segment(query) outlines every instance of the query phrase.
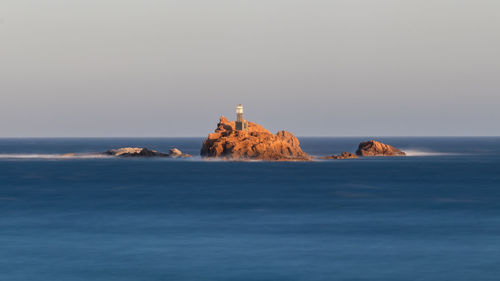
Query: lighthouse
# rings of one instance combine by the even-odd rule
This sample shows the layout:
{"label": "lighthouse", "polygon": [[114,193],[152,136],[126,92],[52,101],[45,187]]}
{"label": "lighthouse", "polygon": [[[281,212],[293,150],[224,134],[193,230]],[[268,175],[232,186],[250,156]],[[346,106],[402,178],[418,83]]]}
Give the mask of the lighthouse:
{"label": "lighthouse", "polygon": [[248,129],[248,123],[243,117],[243,108],[242,104],[238,104],[236,108],[236,118],[235,127],[237,131],[247,131]]}

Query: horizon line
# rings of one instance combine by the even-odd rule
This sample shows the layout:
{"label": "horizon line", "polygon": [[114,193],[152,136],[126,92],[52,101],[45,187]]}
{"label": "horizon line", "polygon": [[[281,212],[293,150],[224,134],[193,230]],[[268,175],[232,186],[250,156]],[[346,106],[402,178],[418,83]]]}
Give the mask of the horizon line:
{"label": "horizon line", "polygon": [[[495,138],[500,137],[500,135],[377,135],[352,135],[338,136],[332,135],[328,136],[316,135],[304,135],[306,136],[294,135],[298,138],[357,138],[361,137],[372,138],[384,138],[388,137],[399,138],[430,138],[434,137],[447,138]],[[156,138],[205,138],[208,136],[203,136],[0,136],[0,139],[60,139],[79,138],[83,139],[114,138],[135,138],[139,139]]]}

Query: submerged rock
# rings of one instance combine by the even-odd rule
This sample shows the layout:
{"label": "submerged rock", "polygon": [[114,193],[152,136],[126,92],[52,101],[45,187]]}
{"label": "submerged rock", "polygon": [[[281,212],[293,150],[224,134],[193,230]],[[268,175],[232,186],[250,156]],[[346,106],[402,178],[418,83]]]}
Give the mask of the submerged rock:
{"label": "submerged rock", "polygon": [[121,157],[171,157],[175,158],[180,157],[189,157],[193,155],[188,154],[184,154],[179,150],[177,148],[171,149],[169,154],[160,152],[146,148],[134,147],[126,147],[124,148],[114,149],[104,152],[105,156],[106,155]]}
{"label": "submerged rock", "polygon": [[358,158],[358,156],[352,153],[347,152],[343,152],[339,155],[335,155],[320,157],[320,159],[353,159]]}
{"label": "submerged rock", "polygon": [[407,154],[406,153],[390,145],[379,142],[374,140],[369,140],[371,141],[362,142],[360,143],[358,148],[356,152],[357,155],[362,156],[404,156]]}
{"label": "submerged rock", "polygon": [[312,159],[309,155],[302,151],[298,140],[292,133],[285,131],[280,131],[276,134],[273,134],[260,125],[252,122],[248,122],[248,131],[237,131],[235,128],[235,122],[226,120],[222,115],[214,133],[209,134],[207,138],[204,142],[200,152],[201,156],[212,158],[221,158],[235,160],[247,160],[252,159],[272,161],[308,161]]}

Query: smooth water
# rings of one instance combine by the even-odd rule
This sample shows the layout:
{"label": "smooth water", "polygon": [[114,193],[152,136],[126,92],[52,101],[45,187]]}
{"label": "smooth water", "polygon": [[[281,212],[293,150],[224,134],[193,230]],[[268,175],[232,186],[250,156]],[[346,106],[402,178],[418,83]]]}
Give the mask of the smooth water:
{"label": "smooth water", "polygon": [[[121,280],[377,280],[498,280],[500,273],[500,138],[381,138],[381,140],[408,151],[415,156],[395,158],[372,158],[289,163],[205,161],[197,157],[182,160],[168,159],[60,158],[58,154],[74,152],[85,153],[126,146],[144,146],[162,151],[176,146],[187,153],[198,154],[202,139],[0,139],[0,280],[16,281],[41,280]],[[355,150],[358,143],[366,138],[302,138],[303,150],[314,155],[324,155]]]}

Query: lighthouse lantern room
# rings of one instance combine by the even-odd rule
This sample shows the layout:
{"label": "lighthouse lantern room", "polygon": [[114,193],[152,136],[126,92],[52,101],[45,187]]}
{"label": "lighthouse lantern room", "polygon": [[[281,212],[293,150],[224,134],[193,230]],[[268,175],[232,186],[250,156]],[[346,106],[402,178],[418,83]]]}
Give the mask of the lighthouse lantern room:
{"label": "lighthouse lantern room", "polygon": [[248,123],[243,117],[243,108],[242,104],[238,104],[236,108],[236,118],[235,127],[237,131],[247,131],[248,129]]}

